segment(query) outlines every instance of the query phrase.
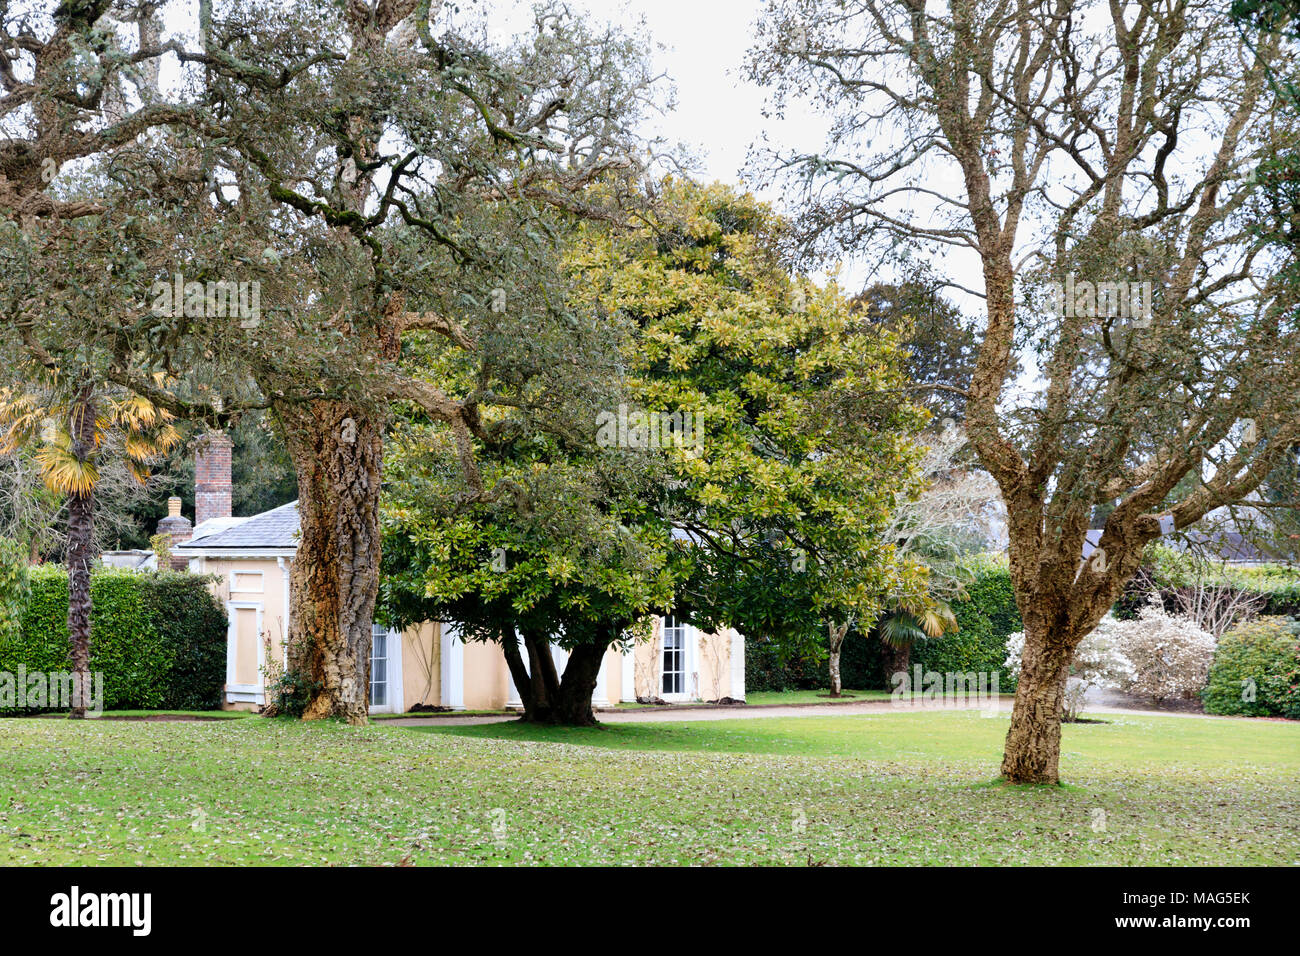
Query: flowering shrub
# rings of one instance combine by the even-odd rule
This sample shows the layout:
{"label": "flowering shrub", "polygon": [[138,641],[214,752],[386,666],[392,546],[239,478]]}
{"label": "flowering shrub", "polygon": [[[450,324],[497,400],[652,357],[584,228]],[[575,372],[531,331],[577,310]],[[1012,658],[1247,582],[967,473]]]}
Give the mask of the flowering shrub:
{"label": "flowering shrub", "polygon": [[[1122,687],[1132,679],[1132,665],[1120,650],[1120,629],[1126,624],[1109,615],[1079,643],[1073,656],[1063,704],[1063,720],[1076,721],[1087,691],[1093,687]],[[1023,632],[1015,632],[1008,636],[1006,667],[1018,674],[1021,663],[1025,637]]]}
{"label": "flowering shrub", "polygon": [[1142,608],[1135,620],[1117,622],[1118,649],[1132,664],[1132,675],[1120,685],[1124,691],[1152,698],[1157,703],[1168,698],[1193,696],[1205,685],[1216,646],[1214,637],[1189,619],[1168,615],[1157,599]]}
{"label": "flowering shrub", "polygon": [[[1152,698],[1157,702],[1168,698],[1193,696],[1205,685],[1215,650],[1214,637],[1189,619],[1167,614],[1158,602],[1153,601],[1143,608],[1136,619],[1123,621],[1109,614],[1078,644],[1072,661],[1063,710],[1064,720],[1076,720],[1086,692],[1092,687],[1109,687]],[[1008,637],[1008,668],[1019,669],[1024,645],[1024,632],[1015,632]]]}

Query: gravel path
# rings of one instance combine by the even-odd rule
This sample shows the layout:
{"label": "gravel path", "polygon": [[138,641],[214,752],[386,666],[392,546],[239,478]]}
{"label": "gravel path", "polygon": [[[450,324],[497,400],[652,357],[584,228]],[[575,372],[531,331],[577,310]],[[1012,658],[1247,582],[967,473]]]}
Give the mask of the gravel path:
{"label": "gravel path", "polygon": [[[599,711],[596,718],[603,723],[615,724],[765,718],[792,718],[867,715],[940,709],[951,710],[975,710],[980,708],[930,704],[913,704],[901,705],[885,700],[794,705],[783,705],[653,708]],[[1232,718],[1214,717],[1188,711],[1151,709],[1132,706],[1127,700],[1116,701],[1114,697],[1123,695],[1106,695],[1093,703],[1091,694],[1084,717],[1105,714],[1123,714],[1165,716],[1219,720]],[[437,724],[469,725],[497,723],[518,719],[513,715],[476,715],[463,717],[447,716],[400,718],[382,722],[386,725],[413,727]],[[1010,713],[1013,697],[1004,695],[999,702],[999,713]]]}

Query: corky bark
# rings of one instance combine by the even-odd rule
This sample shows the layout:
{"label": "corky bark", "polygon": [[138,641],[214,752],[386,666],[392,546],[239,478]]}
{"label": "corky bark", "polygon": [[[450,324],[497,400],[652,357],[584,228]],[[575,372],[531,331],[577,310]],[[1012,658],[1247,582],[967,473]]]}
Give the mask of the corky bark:
{"label": "corky bark", "polygon": [[381,485],[383,420],[375,412],[341,403],[319,402],[278,409],[297,473],[299,488],[300,537],[291,573],[288,666],[307,679],[313,689],[303,715],[305,719],[340,717],[355,725],[367,722],[373,613],[378,588],[380,547],[379,498]]}

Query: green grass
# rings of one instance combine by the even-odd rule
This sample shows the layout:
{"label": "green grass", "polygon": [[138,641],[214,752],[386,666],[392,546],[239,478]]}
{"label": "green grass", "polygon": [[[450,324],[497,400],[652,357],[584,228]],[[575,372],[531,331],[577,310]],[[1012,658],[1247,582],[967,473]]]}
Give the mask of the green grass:
{"label": "green grass", "polygon": [[375,714],[371,715],[371,719],[380,721],[411,718],[426,718],[431,720],[460,717],[481,716],[500,716],[510,713],[504,710],[465,710],[450,712],[415,712]]}
{"label": "green grass", "polygon": [[751,706],[758,706],[800,704],[832,704],[882,700],[890,700],[890,692],[885,690],[846,690],[842,692],[849,697],[830,698],[828,688],[813,690],[797,690],[749,692],[746,696],[746,703]]}
{"label": "green grass", "polygon": [[219,710],[207,711],[181,711],[131,710],[107,710],[102,713],[102,718],[133,718],[166,716],[171,717],[190,717],[215,720],[243,719],[257,716],[252,711],[223,711]]}
{"label": "green grass", "polygon": [[[841,698],[830,698],[828,689],[748,692],[745,703],[749,706],[768,706],[822,704],[846,704],[875,701],[887,701],[891,699],[891,692],[886,690],[845,690]],[[616,705],[620,709],[661,709],[662,705],[623,702]],[[716,706],[703,701],[672,705],[676,707],[703,707]],[[914,696],[923,696],[923,692],[917,692]]]}
{"label": "green grass", "polygon": [[910,713],[617,725],[581,731],[532,729],[516,723],[410,729],[377,724],[364,729],[257,719],[201,723],[141,723],[12,719],[0,724],[0,864],[471,863],[807,864],[813,863],[1117,864],[1294,864],[1300,861],[1300,723],[1118,715],[1108,724],[1065,726],[1062,767],[1069,788],[992,787],[1007,721],[970,712]]}

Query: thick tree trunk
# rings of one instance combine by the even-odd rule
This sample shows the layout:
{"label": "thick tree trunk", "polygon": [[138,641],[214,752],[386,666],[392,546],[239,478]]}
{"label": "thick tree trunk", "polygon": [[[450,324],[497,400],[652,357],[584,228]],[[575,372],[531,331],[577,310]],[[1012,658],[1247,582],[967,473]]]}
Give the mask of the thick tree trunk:
{"label": "thick tree trunk", "polygon": [[1025,646],[1010,726],[1006,740],[1001,771],[1004,779],[1012,783],[1059,784],[1059,767],[1061,726],[1065,688],[1073,646],[1059,634],[1035,634],[1027,630]]}
{"label": "thick tree trunk", "polygon": [[575,647],[570,653],[561,684],[559,697],[553,711],[555,723],[571,726],[591,726],[597,723],[592,705],[592,699],[606,651],[609,645],[603,644],[582,644]]}
{"label": "thick tree trunk", "polygon": [[[73,674],[73,695],[70,718],[85,719],[88,701],[92,606],[91,583],[91,569],[93,558],[94,488],[68,496],[68,534],[66,556],[68,571],[69,600],[67,621],[70,647],[69,657]],[[70,418],[71,452],[79,461],[87,461],[94,451],[96,409],[92,390],[86,386],[79,394]]]}
{"label": "thick tree trunk", "polygon": [[526,626],[522,632],[529,661],[528,665],[527,694],[521,691],[521,699],[525,705],[524,721],[550,724],[553,704],[559,692],[559,682],[551,652],[548,634]]}
{"label": "thick tree trunk", "polygon": [[291,571],[288,667],[309,682],[310,692],[303,719],[342,718],[355,725],[364,724],[368,717],[373,612],[378,588],[380,552],[379,509],[384,421],[380,413],[341,403],[317,402],[310,405],[276,407],[298,475],[300,536]]}
{"label": "thick tree trunk", "polygon": [[841,670],[841,648],[834,648],[830,651],[829,658],[830,697],[834,698],[840,696],[842,691]]}
{"label": "thick tree trunk", "polygon": [[592,726],[597,723],[592,706],[592,698],[608,644],[579,644],[570,651],[562,678],[556,673],[547,636],[531,629],[525,629],[524,639],[529,655],[529,673],[524,682],[529,691],[520,693],[525,708],[523,720],[532,723],[569,726]]}

